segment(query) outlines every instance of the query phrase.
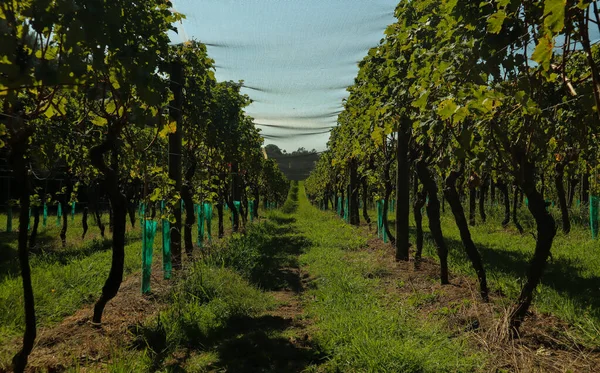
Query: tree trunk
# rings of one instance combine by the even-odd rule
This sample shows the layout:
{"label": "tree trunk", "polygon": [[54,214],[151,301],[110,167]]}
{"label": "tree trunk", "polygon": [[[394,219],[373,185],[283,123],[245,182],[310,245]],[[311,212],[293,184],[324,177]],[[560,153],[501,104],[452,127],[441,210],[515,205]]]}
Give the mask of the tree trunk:
{"label": "tree trunk", "polygon": [[479,211],[482,222],[486,222],[487,217],[485,211],[485,202],[489,185],[489,179],[486,175],[483,180],[483,182],[480,188],[479,203]]}
{"label": "tree trunk", "polygon": [[[524,234],[524,231],[518,220],[518,216],[517,211],[519,196],[519,190],[518,186],[515,186],[514,190],[513,209],[513,221],[515,225],[515,227],[519,230],[520,234]],[[541,198],[541,193],[540,196]]]}
{"label": "tree trunk", "polygon": [[31,132],[26,131],[13,137],[12,148],[10,155],[10,160],[18,189],[18,194],[20,202],[18,243],[18,254],[23,288],[25,319],[25,329],[23,339],[23,344],[19,352],[15,354],[12,360],[13,370],[20,373],[24,371],[28,361],[28,357],[33,348],[36,335],[36,320],[34,302],[34,297],[31,279],[31,272],[29,263],[28,236],[30,197],[30,187],[27,166],[26,153]]}
{"label": "tree trunk", "polygon": [[562,229],[565,234],[569,234],[571,227],[564,186],[564,171],[566,164],[563,162],[558,162],[555,167],[555,185],[559,201],[559,205],[561,210],[562,224]]}
{"label": "tree trunk", "polygon": [[223,204],[221,203],[217,203],[219,204],[216,204],[218,215],[218,237],[223,239],[224,235],[224,231],[223,212],[224,214],[223,208]]}
{"label": "tree trunk", "polygon": [[82,222],[83,232],[81,238],[84,239],[89,227],[88,226],[88,221],[87,223],[88,217],[88,208],[87,206],[83,208]]}
{"label": "tree trunk", "polygon": [[184,231],[184,239],[185,251],[189,258],[191,258],[193,251],[193,247],[192,230],[195,223],[194,203],[192,197],[192,179],[195,173],[196,167],[196,161],[190,158],[190,165],[185,174],[185,179],[181,189],[181,195],[186,213]]}
{"label": "tree trunk", "polygon": [[521,172],[522,176],[522,187],[528,199],[528,207],[536,222],[537,231],[536,244],[534,255],[529,265],[527,276],[527,281],[523,287],[516,305],[515,305],[510,314],[509,323],[510,331],[513,336],[518,335],[518,331],[526,315],[533,298],[533,294],[542,276],[552,245],[553,239],[556,233],[555,221],[546,209],[545,201],[541,194],[537,191],[534,177],[535,169],[533,164],[525,160],[519,163],[523,164]]}
{"label": "tree trunk", "polygon": [[260,195],[258,187],[256,187],[254,193],[254,200],[253,204],[254,208],[253,210],[254,218],[259,218],[259,214],[258,211],[259,207]]}
{"label": "tree trunk", "polygon": [[[112,209],[113,232],[112,243],[112,259],[111,266],[108,277],[102,289],[102,294],[94,306],[93,323],[100,324],[105,306],[110,300],[116,296],[122,282],[123,276],[125,252],[124,250],[125,244],[127,201],[125,196],[121,191],[119,185],[119,181],[117,149],[117,142],[123,123],[118,123],[110,129],[104,142],[101,144],[90,149],[90,157],[92,165],[98,169],[104,177],[105,189],[108,195]],[[104,161],[104,154],[111,150],[113,154],[111,165],[113,167],[108,167]]]}
{"label": "tree trunk", "polygon": [[568,208],[572,208],[574,197],[576,193],[577,184],[579,183],[579,179],[575,178],[571,178],[569,184]]}
{"label": "tree trunk", "polygon": [[384,184],[385,190],[382,221],[384,230],[392,246],[396,246],[396,239],[391,233],[389,227],[388,218],[389,204],[389,200],[392,190],[392,186],[390,178],[390,174],[391,162],[386,160],[384,167]]}
{"label": "tree trunk", "polygon": [[73,184],[70,175],[67,174],[66,189],[66,193],[62,196],[61,200],[63,214],[62,217],[62,228],[60,234],[63,249],[66,246],[66,235],[68,228],[69,207],[69,203],[71,198],[71,196],[73,189]]}
{"label": "tree trunk", "polygon": [[98,188],[97,182],[94,182],[94,187],[89,189],[88,201],[92,210],[96,225],[97,225],[100,231],[101,237],[104,238],[105,236],[105,227],[102,221],[100,206],[100,194]]}
{"label": "tree trunk", "polygon": [[502,181],[499,181],[497,184],[499,190],[502,195],[503,202],[504,206],[504,220],[502,221],[502,225],[503,227],[507,227],[510,222],[510,202],[508,188],[506,184]]}
{"label": "tree trunk", "polygon": [[396,151],[397,168],[396,183],[396,228],[395,257],[396,261],[409,261],[409,249],[410,245],[409,238],[410,233],[409,228],[410,202],[410,187],[408,151],[409,133],[409,123],[407,118],[403,118],[399,129]]}
{"label": "tree trunk", "polygon": [[[170,118],[177,123],[175,132],[168,135],[168,147],[169,151],[168,162],[168,177],[175,182],[175,192],[181,193],[182,181],[182,138],[183,134],[182,123],[183,83],[183,69],[182,64],[178,61],[171,62],[170,89],[173,93],[173,99],[170,103],[171,108],[169,111]],[[182,217],[181,204],[176,202],[173,212],[175,222],[171,227],[171,242],[172,264],[173,269],[182,269],[182,263],[181,235],[182,227]]]}
{"label": "tree trunk", "polygon": [[492,178],[490,178],[490,201],[492,205],[496,202],[496,184]]}
{"label": "tree trunk", "polygon": [[438,256],[440,261],[440,279],[442,285],[449,284],[447,256],[448,258],[448,250],[443,237],[440,218],[440,203],[437,195],[438,189],[436,184],[427,166],[423,160],[417,161],[417,172],[420,180],[428,194],[429,200],[427,207],[427,213],[429,221],[430,230],[436,244]]}
{"label": "tree trunk", "polygon": [[462,242],[468,257],[477,275],[480,286],[480,294],[483,300],[487,302],[489,299],[489,294],[485,272],[480,255],[472,239],[462,205],[460,201],[458,193],[456,189],[456,180],[462,171],[451,171],[449,175],[446,179],[444,193],[453,213],[457,226],[459,230]]}
{"label": "tree trunk", "polygon": [[476,188],[473,186],[469,186],[469,225],[474,226],[476,225],[476,218],[475,214],[476,210],[476,203],[477,197]]}
{"label": "tree trunk", "polygon": [[113,204],[110,199],[110,197],[108,198],[109,204],[109,232],[112,234],[114,231],[114,215]]}
{"label": "tree trunk", "polygon": [[362,181],[362,190],[363,188],[362,197],[362,201],[363,217],[367,223],[368,224],[372,223],[368,214],[368,191],[367,178],[363,176]]}
{"label": "tree trunk", "polygon": [[416,241],[415,264],[415,268],[419,269],[422,256],[423,242],[422,213],[421,211],[426,202],[427,194],[425,190],[415,192],[415,200],[413,206],[413,212],[415,220],[416,228]]}
{"label": "tree trunk", "polygon": [[581,191],[581,205],[587,205],[589,202],[589,192],[590,184],[589,182],[590,174],[587,170],[582,174]]}
{"label": "tree trunk", "polygon": [[34,223],[30,234],[29,241],[29,246],[30,250],[35,251],[35,249],[40,218],[39,217],[39,212],[40,208],[39,206],[35,206],[32,208],[32,212],[34,217]]}

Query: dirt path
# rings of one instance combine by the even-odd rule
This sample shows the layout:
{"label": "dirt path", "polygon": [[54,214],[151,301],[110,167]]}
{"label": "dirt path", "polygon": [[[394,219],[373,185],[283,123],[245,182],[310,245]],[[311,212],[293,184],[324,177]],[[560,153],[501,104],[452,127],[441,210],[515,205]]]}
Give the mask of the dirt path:
{"label": "dirt path", "polygon": [[62,371],[69,367],[78,366],[101,365],[110,360],[113,353],[131,341],[131,335],[127,330],[132,326],[159,312],[167,304],[166,297],[172,282],[163,279],[161,269],[157,265],[153,270],[152,283],[152,294],[148,296],[141,295],[141,272],[132,274],[125,279],[117,296],[107,304],[103,318],[103,324],[101,328],[96,328],[90,324],[93,311],[93,303],[79,310],[74,314],[66,318],[59,324],[49,328],[43,328],[39,330],[36,344],[30,357],[27,371],[33,372],[42,371]]}

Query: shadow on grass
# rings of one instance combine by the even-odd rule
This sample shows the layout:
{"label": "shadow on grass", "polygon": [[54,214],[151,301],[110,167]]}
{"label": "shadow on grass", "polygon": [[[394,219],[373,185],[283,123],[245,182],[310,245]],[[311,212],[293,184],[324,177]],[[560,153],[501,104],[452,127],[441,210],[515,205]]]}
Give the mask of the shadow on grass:
{"label": "shadow on grass", "polygon": [[[95,253],[106,251],[112,249],[112,239],[96,239],[85,242],[77,246],[68,245],[66,248],[62,248],[60,242],[60,238],[54,235],[50,235],[44,232],[39,232],[37,238],[37,243],[35,248],[31,249],[29,253],[32,267],[41,262],[49,264],[68,265],[71,261],[89,256]],[[18,252],[16,238],[18,233],[5,233],[0,233],[0,281],[7,277],[16,276],[20,274],[20,267],[18,259]],[[128,233],[126,237],[126,246],[141,239],[135,234]]]}
{"label": "shadow on grass", "polygon": [[[553,289],[565,298],[565,302],[573,302],[576,308],[581,312],[587,311],[591,317],[600,323],[600,277],[596,276],[584,277],[579,274],[584,270],[582,264],[572,259],[560,257],[548,260],[541,283]],[[476,242],[476,246],[480,254],[489,278],[493,278],[501,274],[525,281],[530,261],[533,255],[533,244],[529,251],[520,251],[508,250],[498,247],[486,246]],[[471,266],[466,254],[461,240],[444,237],[449,249],[450,269],[453,262],[463,266]],[[429,231],[424,231],[424,238],[433,243],[433,239]]]}
{"label": "shadow on grass", "polygon": [[[167,372],[183,372],[193,367],[187,366],[190,356],[207,351],[217,353],[217,361],[210,365],[210,371],[247,372],[301,372],[323,360],[324,356],[308,342],[307,338],[300,336],[295,340],[287,337],[285,331],[295,328],[293,314],[287,317],[270,314],[257,316],[237,316],[227,318],[221,325],[207,333],[193,328],[186,329],[188,343],[184,347],[186,355],[175,360],[167,359],[166,332],[155,328],[140,327],[135,333],[142,337],[143,344],[137,344],[138,348],[150,347],[151,351],[166,351],[153,356],[153,370],[159,370],[165,367]],[[250,279],[264,289],[276,291],[286,289],[299,294],[303,290],[297,257],[311,243],[303,236],[295,233],[294,217],[281,217],[276,215],[264,224],[264,231],[259,231],[263,238],[257,244],[257,269]],[[252,240],[252,232],[247,239]],[[295,335],[295,331],[290,334]]]}

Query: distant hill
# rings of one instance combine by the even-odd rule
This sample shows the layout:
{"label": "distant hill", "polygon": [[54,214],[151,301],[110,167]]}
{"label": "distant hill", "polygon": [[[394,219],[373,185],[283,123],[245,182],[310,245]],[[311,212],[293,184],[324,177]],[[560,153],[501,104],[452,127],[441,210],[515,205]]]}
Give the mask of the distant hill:
{"label": "distant hill", "polygon": [[288,153],[272,143],[264,147],[268,157],[276,160],[281,170],[289,180],[305,180],[314,168],[321,155],[315,150],[309,151],[302,147],[292,153]]}

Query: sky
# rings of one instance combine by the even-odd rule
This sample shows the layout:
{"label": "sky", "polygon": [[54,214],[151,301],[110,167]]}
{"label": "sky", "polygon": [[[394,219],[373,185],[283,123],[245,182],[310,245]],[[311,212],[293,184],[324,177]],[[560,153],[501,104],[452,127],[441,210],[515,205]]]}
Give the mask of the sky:
{"label": "sky", "polygon": [[[386,27],[395,21],[393,13],[398,0],[173,0],[174,8],[187,16],[179,27],[179,35],[171,37],[177,42],[194,39],[207,44],[209,55],[215,60],[217,80],[244,80],[242,92],[248,94],[254,102],[246,110],[264,134],[272,137],[265,140],[265,144],[273,143],[290,152],[300,147],[323,151],[330,134],[323,132],[336,125],[337,115],[342,109],[342,100],[348,96],[346,88],[352,84],[358,72],[357,63],[367,54],[369,49],[378,45]],[[285,129],[269,127],[268,124],[290,127]]]}

